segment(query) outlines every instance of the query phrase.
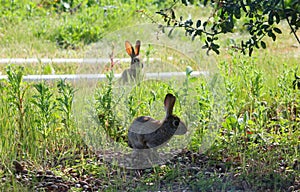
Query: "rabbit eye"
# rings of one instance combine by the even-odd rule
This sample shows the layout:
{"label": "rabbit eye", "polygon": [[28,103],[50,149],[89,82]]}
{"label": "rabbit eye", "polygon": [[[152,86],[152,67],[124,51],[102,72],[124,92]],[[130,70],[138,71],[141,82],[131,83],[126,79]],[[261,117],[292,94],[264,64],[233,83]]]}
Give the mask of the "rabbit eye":
{"label": "rabbit eye", "polygon": [[134,63],[138,63],[139,61],[139,59],[138,58],[134,58],[133,61]]}
{"label": "rabbit eye", "polygon": [[178,120],[174,120],[173,123],[173,125],[177,127],[178,125],[179,127],[179,121]]}

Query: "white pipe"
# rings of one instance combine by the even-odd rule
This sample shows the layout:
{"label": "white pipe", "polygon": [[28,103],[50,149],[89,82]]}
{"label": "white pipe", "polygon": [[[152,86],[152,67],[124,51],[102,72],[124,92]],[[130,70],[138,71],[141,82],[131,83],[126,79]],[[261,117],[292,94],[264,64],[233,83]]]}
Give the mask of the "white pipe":
{"label": "white pipe", "polygon": [[[23,78],[24,81],[31,81],[50,80],[57,80],[61,79],[72,80],[102,80],[106,79],[106,75],[104,74],[65,74],[63,75],[25,75]],[[170,78],[175,76],[178,77],[182,77],[186,76],[186,72],[160,72],[156,73],[145,73],[146,79],[153,79],[151,78],[159,79],[163,79]],[[209,72],[205,71],[193,71],[190,76],[198,76],[203,75],[205,76],[209,74]],[[7,79],[7,75],[0,75],[0,79]],[[120,78],[122,74],[115,74],[115,78]]]}

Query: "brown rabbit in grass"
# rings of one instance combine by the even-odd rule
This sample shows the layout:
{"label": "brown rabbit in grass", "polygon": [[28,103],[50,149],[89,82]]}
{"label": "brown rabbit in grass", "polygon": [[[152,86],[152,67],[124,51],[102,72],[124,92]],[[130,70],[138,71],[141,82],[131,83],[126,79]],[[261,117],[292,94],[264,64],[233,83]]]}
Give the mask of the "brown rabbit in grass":
{"label": "brown rabbit in grass", "polygon": [[122,74],[121,78],[124,83],[138,79],[140,77],[141,77],[143,65],[143,63],[141,63],[139,58],[138,58],[140,50],[141,43],[140,40],[138,40],[136,41],[135,50],[129,41],[125,41],[125,47],[126,51],[131,58],[131,64],[129,69],[125,69]]}
{"label": "brown rabbit in grass", "polygon": [[182,135],[186,133],[187,129],[185,125],[177,116],[173,115],[173,109],[176,99],[176,97],[171,94],[167,94],[165,98],[164,103],[166,114],[166,118],[161,121],[159,121],[147,116],[142,116],[135,119],[131,125],[129,129],[128,136],[128,143],[129,147],[136,149],[145,149],[154,148],[163,144],[170,140],[173,135]]}

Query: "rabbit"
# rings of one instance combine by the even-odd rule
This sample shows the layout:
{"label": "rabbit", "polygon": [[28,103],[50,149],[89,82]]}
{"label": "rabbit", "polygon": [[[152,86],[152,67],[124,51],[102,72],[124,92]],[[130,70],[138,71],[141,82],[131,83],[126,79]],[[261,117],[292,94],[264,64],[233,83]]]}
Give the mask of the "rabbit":
{"label": "rabbit", "polygon": [[136,80],[141,77],[141,75],[143,67],[143,63],[141,63],[139,58],[138,58],[140,50],[141,43],[140,40],[138,40],[136,41],[135,50],[129,41],[125,41],[125,47],[126,51],[131,58],[131,64],[129,69],[125,69],[122,74],[121,77],[121,78],[124,83],[134,80]]}
{"label": "rabbit", "polygon": [[184,123],[177,116],[173,115],[173,109],[176,99],[176,97],[169,93],[165,97],[164,104],[166,113],[166,117],[162,121],[156,120],[148,116],[144,116],[138,117],[134,120],[129,129],[128,134],[128,146],[134,149],[149,149],[154,148],[163,144],[170,140],[173,135],[182,135],[186,133],[187,129]]}

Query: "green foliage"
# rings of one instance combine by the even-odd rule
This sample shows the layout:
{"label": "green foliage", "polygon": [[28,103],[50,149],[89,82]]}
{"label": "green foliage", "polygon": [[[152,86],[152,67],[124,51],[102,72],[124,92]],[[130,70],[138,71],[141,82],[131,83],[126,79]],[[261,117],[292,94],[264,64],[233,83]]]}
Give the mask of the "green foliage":
{"label": "green foliage", "polygon": [[[170,81],[166,82],[154,80],[147,80],[136,84],[131,88],[125,85],[124,87],[118,87],[119,81],[115,82],[113,76],[113,71],[110,71],[106,74],[107,82],[102,84],[97,90],[95,96],[97,117],[100,126],[109,137],[116,141],[126,141],[127,139],[126,135],[128,128],[135,118],[139,116],[149,116],[155,119],[160,120],[165,117],[165,112],[163,102],[164,97],[167,93],[171,93],[175,95],[177,99],[175,108],[174,109],[174,114],[178,115],[185,123],[190,123],[186,121],[194,121],[192,126],[198,126],[198,121],[202,121],[202,118],[206,118],[205,123],[202,123],[203,126],[207,125],[210,117],[211,117],[213,112],[211,104],[207,104],[205,108],[201,105],[205,105],[204,102],[208,102],[212,97],[207,90],[207,95],[203,94],[202,89],[198,89],[197,84],[203,81],[203,79],[190,76],[192,69],[188,68],[186,77],[183,81],[175,82]],[[207,128],[202,127],[197,141],[201,143],[201,139],[204,135],[204,133]],[[199,105],[191,109],[190,105],[192,101]],[[205,98],[206,100],[202,102],[197,102],[198,98]],[[195,87],[197,90],[196,94],[194,91]],[[199,108],[203,108],[200,113]]]}
{"label": "green foliage", "polygon": [[29,1],[18,1],[2,1],[0,8],[0,19],[4,22],[0,22],[0,26],[5,27],[19,23],[23,21],[31,21],[28,23],[35,23],[31,26],[28,26],[37,38],[44,40],[49,40],[56,43],[58,47],[65,49],[77,49],[83,46],[97,41],[103,37],[106,33],[112,29],[116,30],[124,26],[131,25],[139,21],[132,19],[131,15],[136,14],[136,10],[140,8],[138,2],[128,1],[121,3],[118,1],[108,1],[104,2],[88,0],[89,1],[78,1],[74,0],[66,1],[55,1],[43,0],[38,3]]}
{"label": "green foliage", "polygon": [[74,18],[74,20],[70,17],[70,22],[68,22],[68,18],[65,18],[65,23],[57,28],[56,32],[52,35],[51,40],[56,42],[58,46],[65,49],[68,48],[77,49],[80,45],[85,44],[89,44],[98,40],[102,37],[104,31],[100,26],[94,25],[96,24],[98,19],[99,19],[99,15],[92,13],[93,14],[88,14],[83,16]]}
{"label": "green foliage", "polygon": [[23,83],[23,76],[22,69],[14,70],[13,70],[11,66],[8,66],[6,71],[8,76],[8,93],[9,99],[8,99],[12,106],[14,106],[14,110],[16,111],[17,115],[17,116],[16,120],[18,125],[19,139],[24,139],[26,131],[24,125],[25,117],[27,109],[25,95],[29,86]]}
{"label": "green foliage", "polygon": [[[162,102],[166,92],[170,92],[176,95],[177,100],[174,112],[184,120],[189,119],[188,125],[189,131],[193,131],[192,137],[188,147],[192,152],[197,153],[203,149],[204,145],[209,144],[206,153],[211,159],[220,159],[239,167],[238,173],[245,176],[253,186],[260,185],[259,181],[252,178],[255,174],[262,174],[270,179],[269,189],[277,188],[286,188],[287,184],[278,184],[286,178],[281,175],[287,173],[287,181],[291,181],[292,175],[297,174],[296,169],[289,173],[284,172],[277,176],[278,183],[274,183],[270,175],[277,167],[279,155],[289,165],[299,157],[298,152],[299,122],[300,116],[299,97],[298,90],[294,90],[292,85],[294,70],[284,67],[277,78],[268,79],[264,72],[255,63],[256,59],[246,60],[233,54],[231,62],[223,62],[219,65],[221,73],[219,78],[221,78],[225,88],[219,97],[225,101],[221,123],[216,125],[219,130],[208,139],[206,137],[214,127],[210,125],[215,119],[218,97],[214,96],[213,87],[218,90],[218,84],[216,80],[208,81],[203,78],[190,76],[192,68],[186,68],[186,77],[181,81],[174,84],[170,81],[147,81],[132,88],[130,92],[126,92],[125,89],[116,87],[118,82],[114,80],[113,70],[107,73],[107,80],[99,83],[99,87],[95,93],[95,108],[97,112],[99,125],[109,137],[124,143],[126,139],[127,128],[134,118],[141,115],[149,115],[157,119],[163,118],[164,114]],[[9,79],[0,83],[0,112],[1,116],[0,131],[2,138],[0,148],[5,154],[1,156],[0,160],[36,158],[42,159],[49,156],[50,150],[56,158],[57,153],[63,157],[75,156],[67,149],[71,146],[77,148],[76,144],[81,142],[73,122],[72,108],[75,90],[70,84],[63,80],[57,82],[56,86],[45,82],[29,84],[22,81],[22,70],[9,67],[7,71]],[[156,183],[162,178],[171,183],[191,173],[166,165],[166,168],[159,168],[149,177],[142,178],[141,183]],[[18,123],[19,115],[16,119],[11,118],[12,114],[18,114],[20,103],[18,97],[26,103],[26,112],[23,116],[23,130],[26,130],[26,137],[19,141],[24,147],[20,148],[14,143],[15,137],[13,127],[14,123]],[[92,163],[76,163],[71,167],[81,174],[88,172],[96,176],[103,177],[110,168]],[[205,175],[198,174],[196,178],[188,182],[194,187],[206,187],[202,181]],[[216,188],[217,176],[209,179],[209,186]],[[266,165],[260,169],[256,169],[252,162],[259,162]],[[23,155],[18,157],[12,153],[5,153],[9,150]],[[156,178],[155,174],[159,174],[163,176]],[[106,177],[103,182],[109,182]],[[275,81],[274,85],[268,81]],[[152,187],[156,190],[156,184]],[[144,189],[144,185],[139,188]]]}
{"label": "green foliage", "polygon": [[[292,89],[290,76],[294,73],[285,67],[277,81],[275,87],[270,85],[270,80],[266,80],[262,71],[259,71],[257,66],[253,63],[248,63],[240,60],[240,56],[232,63],[222,63],[221,70],[223,74],[226,92],[226,111],[225,118],[221,130],[222,134],[218,138],[219,142],[214,143],[217,145],[227,146],[224,152],[235,156],[243,157],[247,159],[253,154],[249,150],[255,151],[259,147],[267,148],[271,146],[278,145],[283,148],[288,145],[286,137],[292,138],[300,133],[293,128],[299,126],[299,94]],[[270,98],[266,93],[270,93]],[[266,149],[266,153],[270,152]]]}
{"label": "green foliage", "polygon": [[53,0],[55,1],[49,0],[42,0],[40,3],[40,5],[47,8],[48,9],[52,9],[59,13],[64,12],[68,12],[73,13],[77,11],[80,7],[82,3],[81,1],[73,0]]}
{"label": "green foliage", "polygon": [[[1,88],[0,86],[1,96],[0,100],[1,104],[0,113],[2,117],[0,132],[4,139],[1,145],[1,153],[2,158],[21,158],[34,158],[41,154],[46,155],[51,150],[56,150],[62,146],[62,140],[68,140],[64,137],[71,134],[73,139],[77,137],[74,134],[76,129],[72,125],[72,105],[74,94],[74,89],[62,80],[58,84],[58,89],[51,88],[44,82],[33,84],[27,82],[23,82],[23,68],[19,67],[7,66],[7,80],[1,82]],[[64,128],[60,128],[60,124],[65,125]],[[73,140],[72,142],[77,142]]]}
{"label": "green foliage", "polygon": [[56,111],[57,104],[54,98],[53,94],[53,90],[44,82],[40,82],[40,83],[35,84],[32,86],[36,89],[37,93],[32,96],[33,99],[32,102],[36,107],[37,105],[38,113],[38,117],[36,121],[37,125],[37,130],[41,132],[44,140],[45,139],[46,140],[53,130],[53,127],[57,122],[54,115]]}
{"label": "green foliage", "polygon": [[[131,15],[135,13],[135,8],[129,5],[122,5],[122,7],[112,6],[95,6],[87,7],[79,12],[75,15],[63,14],[61,19],[62,25],[59,25],[53,34],[45,36],[52,41],[56,42],[58,46],[65,49],[68,48],[75,49],[83,45],[89,44],[95,42],[99,40],[106,34],[109,29],[114,28],[116,31],[116,28],[120,28],[123,26],[130,25],[136,21],[129,19]],[[40,30],[44,30],[42,27]]]}
{"label": "green foliage", "polygon": [[14,1],[9,0],[5,0],[0,2],[0,17],[1,21],[0,26],[5,26],[8,24],[16,24],[22,21],[36,19],[37,17],[42,15],[45,16],[46,12],[46,11],[42,9],[35,3],[31,1],[27,1],[13,0]]}
{"label": "green foliage", "polygon": [[1,19],[5,21],[6,20],[11,22],[12,20],[13,22],[14,17],[18,15],[19,14],[18,10],[20,7],[16,1],[1,1],[1,6],[0,11]]}
{"label": "green foliage", "polygon": [[[161,15],[166,25],[161,25],[162,28],[171,27],[169,34],[170,35],[175,28],[182,28],[186,31],[186,35],[191,36],[191,40],[204,36],[205,38],[203,49],[207,49],[207,53],[211,50],[218,54],[220,46],[217,42],[221,34],[233,33],[237,24],[237,21],[243,19],[243,24],[246,28],[246,32],[250,34],[250,38],[246,41],[242,40],[239,46],[234,45],[233,48],[245,54],[247,52],[251,57],[254,48],[266,48],[266,43],[262,40],[266,37],[270,37],[274,41],[276,41],[277,35],[282,33],[281,29],[278,28],[278,24],[283,20],[287,20],[289,24],[290,28],[298,42],[300,45],[300,41],[296,33],[300,26],[300,11],[299,4],[297,0],[287,3],[282,0],[266,1],[253,1],[235,0],[225,1],[203,0],[205,1],[200,0],[198,4],[212,7],[212,13],[210,17],[206,19],[201,19],[189,18],[184,20],[182,16],[178,18],[175,13],[175,5],[180,2],[178,0],[174,0],[174,4],[168,8],[155,12],[160,15]],[[190,1],[182,0],[181,3],[187,6],[190,4],[197,3],[194,1]]]}
{"label": "green foliage", "polygon": [[113,70],[110,70],[106,75],[108,82],[98,89],[97,90],[95,96],[96,103],[95,106],[100,126],[105,131],[106,135],[115,140],[118,141],[123,142],[121,141],[125,139],[125,130],[122,128],[121,123],[121,119],[120,119],[116,110],[117,107],[120,102],[120,99],[122,95],[116,98],[113,92],[114,84],[113,86],[114,75]]}
{"label": "green foliage", "polygon": [[76,91],[71,85],[64,80],[60,80],[57,85],[58,89],[59,97],[57,98],[58,104],[58,110],[62,112],[63,118],[63,122],[67,130],[71,131],[72,115],[72,108],[74,97],[74,95]]}

